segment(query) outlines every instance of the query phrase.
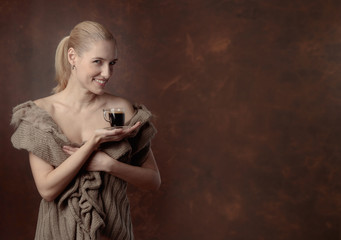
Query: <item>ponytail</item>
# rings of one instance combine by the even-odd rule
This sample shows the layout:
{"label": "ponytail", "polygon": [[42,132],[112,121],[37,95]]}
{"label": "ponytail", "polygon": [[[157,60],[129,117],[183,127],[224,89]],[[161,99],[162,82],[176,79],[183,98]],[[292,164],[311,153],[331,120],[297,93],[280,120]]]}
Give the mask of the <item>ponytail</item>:
{"label": "ponytail", "polygon": [[69,36],[62,38],[56,50],[55,59],[55,72],[56,70],[55,80],[57,81],[58,85],[53,89],[53,93],[57,93],[65,89],[67,85],[71,72],[71,67],[69,62],[68,61],[68,54]]}

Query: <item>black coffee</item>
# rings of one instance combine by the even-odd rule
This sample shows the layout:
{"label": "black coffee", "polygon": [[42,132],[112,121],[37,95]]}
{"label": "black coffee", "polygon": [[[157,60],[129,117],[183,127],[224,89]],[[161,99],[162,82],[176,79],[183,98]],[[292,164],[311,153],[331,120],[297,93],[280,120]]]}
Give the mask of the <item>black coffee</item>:
{"label": "black coffee", "polygon": [[118,112],[116,113],[109,113],[109,115],[111,127],[118,126],[124,126],[125,118],[125,114],[122,112]]}

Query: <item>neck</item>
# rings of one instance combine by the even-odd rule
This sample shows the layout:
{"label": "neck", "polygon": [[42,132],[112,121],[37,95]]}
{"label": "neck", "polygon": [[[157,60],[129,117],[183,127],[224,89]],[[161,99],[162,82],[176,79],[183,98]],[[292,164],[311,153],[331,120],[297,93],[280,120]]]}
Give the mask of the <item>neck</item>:
{"label": "neck", "polygon": [[61,92],[60,91],[59,96],[63,103],[71,107],[76,111],[80,111],[85,108],[88,108],[94,105],[97,101],[99,96],[79,86],[74,86],[71,81],[70,81],[66,88]]}

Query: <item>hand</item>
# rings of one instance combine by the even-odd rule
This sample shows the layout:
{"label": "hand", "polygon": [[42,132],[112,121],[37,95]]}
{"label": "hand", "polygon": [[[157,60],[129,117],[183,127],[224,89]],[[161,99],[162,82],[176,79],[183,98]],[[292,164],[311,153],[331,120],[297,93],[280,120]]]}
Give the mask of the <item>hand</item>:
{"label": "hand", "polygon": [[116,160],[112,158],[108,155],[105,153],[101,151],[98,151],[94,153],[85,165],[85,169],[88,171],[99,171],[110,172],[110,166],[115,163]]}
{"label": "hand", "polygon": [[94,137],[96,139],[99,144],[105,142],[117,141],[121,141],[123,139],[132,135],[133,133],[141,124],[142,123],[138,122],[136,124],[129,128],[119,128],[110,130],[106,129],[99,129],[95,130]]}
{"label": "hand", "polygon": [[68,146],[63,146],[63,151],[68,154],[71,155],[75,153],[79,148]]}
{"label": "hand", "polygon": [[[85,165],[85,169],[88,171],[104,171],[106,172],[110,170],[110,164],[113,164],[116,160],[112,158],[108,155],[105,153],[101,151],[97,151],[93,153]],[[69,154],[70,155],[74,154],[79,148],[68,146],[63,146],[63,151]]]}

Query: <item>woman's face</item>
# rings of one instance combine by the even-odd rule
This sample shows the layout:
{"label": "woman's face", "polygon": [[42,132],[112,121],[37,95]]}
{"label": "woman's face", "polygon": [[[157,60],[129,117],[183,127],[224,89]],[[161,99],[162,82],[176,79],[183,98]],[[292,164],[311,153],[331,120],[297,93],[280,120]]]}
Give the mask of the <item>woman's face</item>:
{"label": "woman's face", "polygon": [[95,42],[91,45],[89,50],[76,57],[76,65],[75,65],[76,77],[81,85],[81,86],[91,92],[99,95],[104,93],[104,88],[111,76],[113,72],[113,67],[117,60],[115,57],[115,45],[113,41],[104,40],[100,40]]}

